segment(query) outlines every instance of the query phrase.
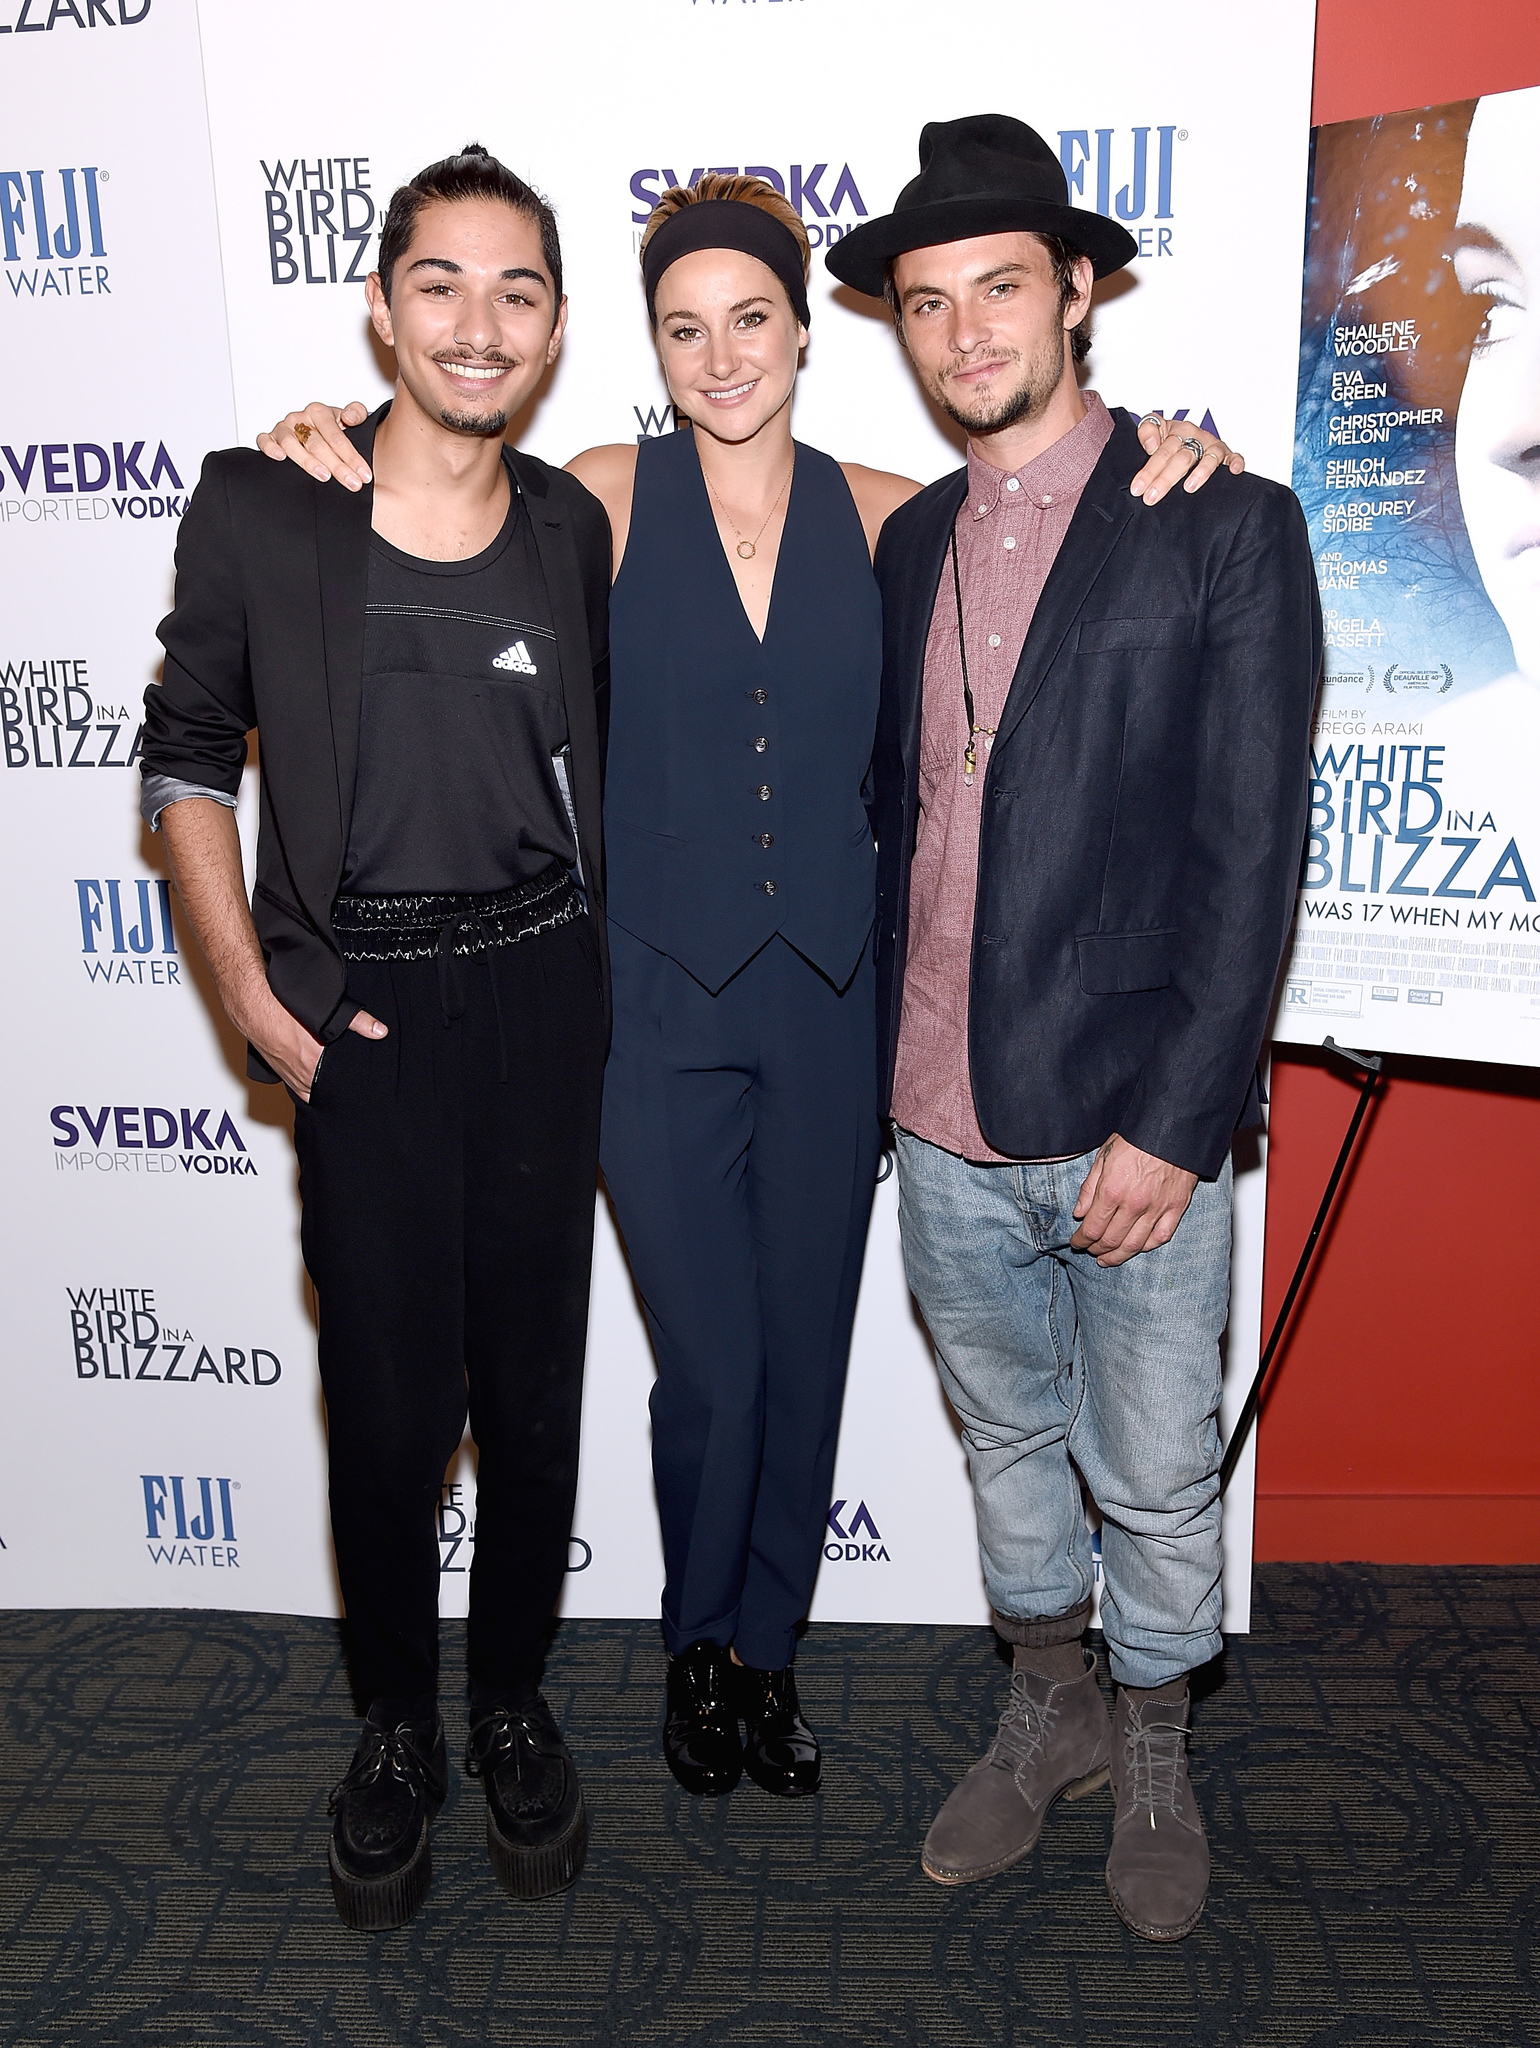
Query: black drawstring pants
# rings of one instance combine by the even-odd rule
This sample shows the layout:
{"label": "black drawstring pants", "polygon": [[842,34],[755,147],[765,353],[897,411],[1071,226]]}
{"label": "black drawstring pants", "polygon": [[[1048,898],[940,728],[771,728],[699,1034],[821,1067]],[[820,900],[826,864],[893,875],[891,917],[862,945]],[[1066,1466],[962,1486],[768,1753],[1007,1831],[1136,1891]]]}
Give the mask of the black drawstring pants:
{"label": "black drawstring pants", "polygon": [[420,1699],[437,1691],[439,1562],[436,1513],[446,1467],[469,1421],[479,1456],[468,1662],[478,1696],[518,1694],[536,1685],[566,1563],[575,1489],[595,1198],[603,1052],[597,950],[585,916],[498,950],[454,960],[448,1001],[436,959],[350,962],[348,996],[390,1028],[383,1041],[348,1032],[326,1049],[310,1103],[296,1108],[304,1257],[319,1297],[319,1360],[328,1418],[331,1516],[354,1686],[362,1698]]}

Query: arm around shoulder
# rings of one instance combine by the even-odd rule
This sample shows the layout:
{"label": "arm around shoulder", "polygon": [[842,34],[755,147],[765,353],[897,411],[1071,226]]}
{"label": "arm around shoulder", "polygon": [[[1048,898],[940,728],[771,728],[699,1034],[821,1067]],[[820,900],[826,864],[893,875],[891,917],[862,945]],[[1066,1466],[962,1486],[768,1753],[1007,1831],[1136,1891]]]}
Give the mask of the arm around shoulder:
{"label": "arm around shoulder", "polygon": [[588,449],[573,457],[564,468],[603,506],[610,527],[612,575],[618,574],[628,535],[637,458],[636,444],[607,444]]}
{"label": "arm around shoulder", "polygon": [[870,553],[875,557],[879,537],[885,522],[900,506],[919,493],[923,487],[912,479],[892,473],[877,471],[856,463],[841,463],[841,468],[861,518]]}

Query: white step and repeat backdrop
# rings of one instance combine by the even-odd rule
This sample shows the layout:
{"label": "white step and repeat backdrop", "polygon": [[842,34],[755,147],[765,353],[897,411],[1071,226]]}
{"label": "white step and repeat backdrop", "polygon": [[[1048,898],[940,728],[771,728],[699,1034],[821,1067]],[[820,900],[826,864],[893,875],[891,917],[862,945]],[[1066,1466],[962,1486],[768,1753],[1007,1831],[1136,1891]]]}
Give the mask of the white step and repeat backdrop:
{"label": "white step and repeat backdrop", "polygon": [[[1079,202],[1126,221],[1141,255],[1098,308],[1092,378],[1107,400],[1210,420],[1266,474],[1288,478],[1293,429],[1313,6],[1290,0],[1255,17],[1223,0],[1101,0],[1076,13],[1024,1],[995,19],[988,61],[923,0],[596,0],[540,8],[467,0],[443,20],[401,0],[267,0],[0,0],[0,63],[8,109],[0,172],[0,554],[6,958],[4,1435],[0,1437],[0,1604],[193,1605],[326,1614],[335,1611],[311,1307],[301,1267],[286,1097],[251,1085],[136,812],[139,700],[154,675],[177,522],[207,449],[243,440],[305,398],[383,397],[391,370],[371,344],[361,293],[391,188],[424,163],[478,138],[551,195],[561,217],[572,318],[563,360],[517,436],[543,457],[672,428],[637,283],[635,244],[656,193],[707,168],[755,169],[785,188],[820,248],[888,205],[912,172],[922,122],[1002,105],[1058,144]],[[966,1622],[985,1618],[964,1459],[901,1277],[892,1182],[878,1191],[816,1618]],[[565,1611],[596,1616],[656,1613],[662,1570],[648,1463],[649,1354],[620,1249],[600,1203],[581,1489]],[[959,456],[921,401],[881,310],[836,293],[820,266],[795,431],[835,455],[932,479]],[[1255,1163],[1238,1181],[1237,1281],[1227,1356],[1232,1407],[1257,1355],[1264,1173]],[[470,1453],[448,1475],[441,1518],[444,1611],[463,1611],[475,1508]],[[1251,1475],[1244,1465],[1229,1496],[1226,1626],[1248,1625]]]}

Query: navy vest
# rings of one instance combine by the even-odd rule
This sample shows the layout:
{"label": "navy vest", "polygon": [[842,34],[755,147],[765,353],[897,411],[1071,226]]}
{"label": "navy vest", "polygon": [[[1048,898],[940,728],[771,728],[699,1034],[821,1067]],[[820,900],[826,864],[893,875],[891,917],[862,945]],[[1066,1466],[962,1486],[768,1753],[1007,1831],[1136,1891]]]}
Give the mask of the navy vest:
{"label": "navy vest", "polygon": [[611,711],[605,808],[608,916],[637,939],[669,955],[714,993],[777,932],[841,988],[857,965],[874,917],[874,846],[860,791],[871,757],[881,670],[881,608],[861,521],[838,463],[814,449],[795,443],[795,466],[764,641],[755,639],[717,531],[690,429],[639,443],[629,538],[610,604]]}

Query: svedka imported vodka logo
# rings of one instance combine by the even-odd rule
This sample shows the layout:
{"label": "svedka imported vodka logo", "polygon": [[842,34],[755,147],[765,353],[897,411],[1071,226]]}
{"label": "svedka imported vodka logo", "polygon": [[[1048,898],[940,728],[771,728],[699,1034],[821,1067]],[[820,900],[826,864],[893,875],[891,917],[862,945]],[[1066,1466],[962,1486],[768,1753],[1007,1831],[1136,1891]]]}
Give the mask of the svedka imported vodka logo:
{"label": "svedka imported vodka logo", "polygon": [[116,440],[16,444],[0,440],[0,528],[56,523],[128,525],[165,519],[179,520],[187,504],[183,479],[163,439],[155,440],[153,456],[149,436]]}
{"label": "svedka imported vodka logo", "polygon": [[233,1494],[240,1490],[240,1482],[227,1476],[140,1474],[147,1551],[152,1564],[174,1567],[188,1566],[206,1569],[238,1569]]}
{"label": "svedka imported vodka logo", "polygon": [[785,169],[758,163],[741,166],[695,165],[683,178],[670,166],[634,170],[628,188],[641,210],[632,210],[631,219],[637,229],[643,227],[665,190],[677,185],[692,186],[709,172],[732,176],[744,175],[762,178],[787,200],[802,218],[813,248],[830,246],[868,214],[868,208],[848,162],[833,171],[832,160],[791,164]]}
{"label": "svedka imported vodka logo", "polygon": [[129,880],[118,878],[77,878],[75,882],[82,961],[88,980],[106,986],[167,986],[180,984],[180,964],[172,920],[169,880],[142,877]]}
{"label": "svedka imported vodka logo", "polygon": [[115,1284],[66,1288],[76,1380],[101,1385],[112,1382],[264,1388],[276,1385],[282,1376],[281,1360],[271,1348],[244,1341],[241,1345],[211,1346],[200,1341],[189,1328],[169,1320],[152,1287]]}
{"label": "svedka imported vodka logo", "polygon": [[371,269],[370,253],[375,243],[376,208],[372,194],[369,158],[360,156],[261,160],[270,276],[273,285],[364,283]]}
{"label": "svedka imported vodka logo", "polygon": [[94,697],[85,658],[7,658],[0,654],[0,740],[6,769],[121,768],[137,766],[143,730],[141,711]]}
{"label": "svedka imported vodka logo", "polygon": [[55,1105],[49,1112],[56,1171],[65,1172],[171,1177],[195,1183],[257,1178],[257,1169],[238,1126],[228,1110],[173,1108],[151,1105],[64,1104]]}
{"label": "svedka imported vodka logo", "polygon": [[99,298],[110,293],[103,224],[101,186],[110,175],[95,166],[0,171],[0,268],[15,302],[25,303],[54,298]]}
{"label": "svedka imported vodka logo", "polygon": [[847,1499],[841,1498],[832,1502],[827,1518],[827,1527],[839,1541],[825,1542],[823,1555],[829,1562],[865,1562],[892,1561],[868,1505],[863,1501],[846,1517]]}

